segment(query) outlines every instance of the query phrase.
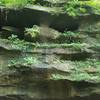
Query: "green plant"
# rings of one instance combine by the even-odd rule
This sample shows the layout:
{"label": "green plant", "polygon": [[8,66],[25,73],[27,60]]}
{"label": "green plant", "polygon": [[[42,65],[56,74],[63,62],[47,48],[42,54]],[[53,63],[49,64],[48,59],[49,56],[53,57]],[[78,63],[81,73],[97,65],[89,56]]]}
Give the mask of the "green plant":
{"label": "green plant", "polygon": [[0,5],[7,6],[5,7],[12,8],[23,8],[25,5],[30,4],[35,4],[33,3],[37,0],[0,0]]}
{"label": "green plant", "polygon": [[[76,62],[72,61],[66,61],[66,66],[68,62],[69,66],[70,71],[69,69],[69,75],[68,73],[64,74],[60,74],[59,72],[55,73],[54,72],[51,76],[51,78],[56,80],[67,79],[75,81],[88,81],[86,80],[90,81],[88,80],[96,82],[100,82],[100,77],[99,79],[100,75],[100,62],[95,59],[89,59],[91,60],[83,61],[74,61]],[[71,65],[72,69],[71,70],[70,67]]]}
{"label": "green plant", "polygon": [[17,59],[13,59],[8,61],[8,66],[17,65],[29,65],[39,63],[39,60],[37,58],[30,56],[25,56],[27,57],[22,58],[24,57]]}
{"label": "green plant", "polygon": [[28,0],[1,0],[0,3],[1,4],[9,8],[13,7],[16,8],[21,8],[25,6],[28,2]]}
{"label": "green plant", "polygon": [[90,13],[96,13],[100,14],[100,1],[96,0],[83,1],[75,0],[70,0],[70,1],[66,3],[64,7],[64,11],[71,16],[76,16],[81,14]]}
{"label": "green plant", "polygon": [[67,11],[67,15],[68,14],[71,16],[76,16],[80,14],[81,13],[85,13],[86,11],[87,10],[83,7],[83,3],[80,3],[79,0],[73,0],[69,1],[69,2],[65,4],[64,9],[66,13]]}
{"label": "green plant", "polygon": [[98,32],[100,31],[99,26],[94,24],[95,25],[90,25],[85,28],[85,29],[87,32],[91,32],[91,33],[95,31],[95,32],[99,31]]}
{"label": "green plant", "polygon": [[36,48],[72,48],[76,50],[83,50],[87,48],[87,45],[85,43],[81,44],[82,43],[78,43],[64,44],[50,44],[44,43],[46,44],[36,44]]}
{"label": "green plant", "polygon": [[31,28],[25,28],[25,35],[28,35],[32,37],[33,38],[37,36],[40,32],[40,30],[38,26],[36,25],[35,25]]}
{"label": "green plant", "polygon": [[12,34],[9,38],[8,36],[8,40],[10,40],[10,42],[13,48],[20,49],[24,49],[22,50],[26,49],[26,42],[24,40],[20,40],[17,36],[18,35],[14,35]]}
{"label": "green plant", "polygon": [[24,60],[25,64],[33,64],[38,62],[37,58],[33,57],[25,57]]}
{"label": "green plant", "polygon": [[7,38],[12,41],[18,40],[17,35],[13,35],[13,34],[9,37]]}

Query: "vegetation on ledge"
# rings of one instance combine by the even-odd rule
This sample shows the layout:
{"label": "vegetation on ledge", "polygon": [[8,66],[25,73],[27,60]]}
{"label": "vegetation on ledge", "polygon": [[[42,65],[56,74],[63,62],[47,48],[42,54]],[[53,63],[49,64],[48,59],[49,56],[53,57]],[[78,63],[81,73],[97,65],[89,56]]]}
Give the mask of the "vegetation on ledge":
{"label": "vegetation on ledge", "polygon": [[43,44],[39,43],[33,43],[27,42],[23,40],[18,39],[16,35],[12,35],[11,37],[8,37],[8,39],[0,39],[1,43],[1,45],[2,47],[5,43],[5,47],[4,48],[10,49],[11,48],[17,50],[24,50],[22,51],[26,50],[25,51],[34,49],[35,48],[43,48],[47,49],[52,48],[72,48],[76,50],[86,50],[84,49],[89,47],[90,46],[84,43],[76,43],[66,44],[68,43],[60,44],[56,44],[42,43]]}
{"label": "vegetation on ledge", "polygon": [[58,72],[52,74],[51,79],[60,80],[62,79],[76,81],[85,81],[93,83],[100,83],[100,62],[95,60],[94,58],[94,60],[80,61],[70,62],[72,61],[67,61],[67,62],[70,66],[70,63],[72,68],[71,71],[70,69],[68,73],[64,74],[62,74]]}
{"label": "vegetation on ledge", "polygon": [[[16,100],[20,99],[34,100],[42,100],[46,99],[52,100],[52,99],[56,100],[60,99],[67,100],[80,100],[78,99],[87,100],[92,100],[92,94],[98,94],[100,98],[100,1],[98,0],[0,0],[0,100],[6,100],[11,99]],[[98,99],[98,97],[95,98]]]}
{"label": "vegetation on ledge", "polygon": [[77,16],[81,14],[86,14],[91,13],[100,14],[100,4],[99,0],[95,0],[83,1],[75,0],[71,0],[67,2],[64,7],[65,12],[69,14],[71,16]]}
{"label": "vegetation on ledge", "polygon": [[[59,13],[63,13],[63,12],[68,14],[68,15],[72,16],[76,17],[74,16],[78,16],[82,14],[90,14],[88,13],[92,14],[90,13],[96,14],[100,14],[100,4],[99,0],[90,0],[86,1],[74,0],[70,0],[66,1],[66,3],[60,7],[57,7],[58,9],[61,8],[63,9],[58,12]],[[41,1],[33,0],[12,0],[14,1],[10,0],[1,0],[0,3],[0,5],[10,8],[22,8],[26,6],[27,5],[31,5],[29,4],[34,5],[34,4],[37,5],[41,5],[40,2]],[[49,0],[52,2],[59,2],[59,0],[53,0],[55,1]],[[45,5],[45,3],[47,1],[43,1]],[[51,6],[51,8],[54,7],[56,6]],[[58,14],[53,12],[52,12],[54,14]]]}

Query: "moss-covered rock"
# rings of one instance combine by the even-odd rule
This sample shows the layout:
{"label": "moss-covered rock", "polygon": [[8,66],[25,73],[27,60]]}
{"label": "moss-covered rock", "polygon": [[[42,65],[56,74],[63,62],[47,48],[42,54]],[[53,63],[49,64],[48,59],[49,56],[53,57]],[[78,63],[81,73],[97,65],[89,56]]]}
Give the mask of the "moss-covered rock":
{"label": "moss-covered rock", "polygon": [[100,33],[99,35],[100,29],[100,17],[99,2],[90,0],[89,1],[73,0],[24,0],[15,0],[11,2],[11,0],[5,0],[3,4],[1,0],[0,3],[0,19],[0,100],[86,100],[98,100],[100,97],[100,38]]}

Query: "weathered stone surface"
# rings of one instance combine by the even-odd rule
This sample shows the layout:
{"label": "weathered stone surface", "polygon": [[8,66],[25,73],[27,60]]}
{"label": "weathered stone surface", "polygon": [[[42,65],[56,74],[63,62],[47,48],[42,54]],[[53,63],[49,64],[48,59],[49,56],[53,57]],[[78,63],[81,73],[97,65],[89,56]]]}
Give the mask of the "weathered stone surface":
{"label": "weathered stone surface", "polygon": [[[84,81],[92,83],[99,83],[100,81],[99,76],[100,72],[99,74],[100,69],[99,68],[100,64],[98,60],[82,61],[62,61],[55,59],[52,62],[46,60],[49,60],[45,58],[44,60],[37,59],[35,62],[34,59],[31,59],[31,63],[29,58],[27,58],[27,56],[29,57],[29,55],[23,57],[23,56],[17,54],[17,56],[13,57],[9,56],[9,58],[5,58],[8,55],[4,56],[4,57],[5,61],[4,59],[3,64],[1,60],[0,59],[1,67],[1,77],[0,79],[4,79],[0,82],[3,82],[3,80],[8,81],[4,77],[11,76],[16,80],[17,77],[23,77],[25,75],[29,75],[31,81],[36,80],[54,80],[62,80],[79,81]],[[2,61],[3,60],[3,56],[1,56]],[[30,59],[32,56],[31,54]],[[9,82],[10,80],[8,78]],[[9,55],[11,55],[10,53]],[[7,77],[9,78],[11,77]]]}
{"label": "weathered stone surface", "polygon": [[71,43],[84,42],[85,39],[89,37],[88,34],[83,34],[79,33],[77,34],[73,32],[73,34],[66,34],[68,33],[65,34],[58,31],[47,26],[43,25],[40,27],[36,25],[35,25],[31,28],[26,28],[25,31],[25,40],[32,42],[36,42],[35,43],[37,42],[42,43],[40,42],[45,43],[45,42],[48,43],[61,43],[59,44],[64,43]]}
{"label": "weathered stone surface", "polygon": [[[72,64],[68,62],[69,63],[64,64],[60,63],[50,64],[44,64],[41,66],[42,64],[34,65],[36,64],[30,65],[12,65],[8,67],[6,71],[2,71],[0,74],[0,95],[6,100],[10,100],[7,98],[12,98],[17,100],[17,98],[23,98],[23,100],[27,100],[27,98],[31,98],[29,100],[34,100],[44,99],[42,100],[53,99],[66,99],[70,100],[71,98],[80,97],[84,97],[89,96],[93,94],[100,94],[100,86],[96,80],[96,78],[93,79],[93,81],[91,76],[89,80],[88,77],[84,79],[84,78],[78,82],[77,83],[78,79],[74,80],[70,78],[67,78],[67,76],[71,76],[70,74],[73,74],[73,72],[77,66],[74,66],[72,62]],[[76,69],[76,72],[80,70],[80,72],[81,74],[74,74],[73,76],[75,77],[78,75],[80,76],[83,73],[83,77],[86,73],[81,71],[82,70],[78,69]],[[97,71],[93,74],[99,73],[99,71]],[[53,74],[55,74],[55,76],[57,78],[54,78]],[[57,74],[59,77],[56,76]],[[87,82],[83,82],[86,81],[87,79]],[[87,83],[88,82],[90,83]],[[95,84],[96,83],[98,84]]]}
{"label": "weathered stone surface", "polygon": [[9,26],[3,26],[1,27],[0,36],[2,38],[7,38],[11,36],[13,34],[19,36],[21,39],[23,35],[24,37],[23,33],[23,29],[19,28],[17,28]]}
{"label": "weathered stone surface", "polygon": [[[0,29],[4,31],[5,34],[11,32],[10,35],[15,33],[20,36],[20,31],[15,29],[22,29],[26,27],[31,27],[34,25],[40,26],[42,33],[34,43],[27,42],[18,38],[13,37],[7,38],[10,36],[4,37],[9,39],[0,39],[0,100],[59,100],[85,100],[83,99],[90,100],[98,100],[100,97],[100,47],[99,42],[100,44],[100,38],[99,30],[100,15],[97,15],[96,13],[88,15],[81,15],[75,18],[69,17],[68,15],[61,12],[61,8],[57,7],[51,8],[52,7],[34,6],[28,6],[20,10],[3,8],[1,6],[0,13]],[[65,36],[60,33],[55,40],[55,36],[49,36],[54,35],[55,29],[63,32],[66,28],[71,31],[76,30],[81,33],[80,35],[75,37],[73,35],[72,37],[67,35]],[[52,4],[55,6],[59,6],[68,0],[59,0],[51,2],[51,0],[47,0],[47,5]],[[71,40],[81,40],[80,43],[73,43]],[[47,43],[50,38],[53,42]],[[4,28],[4,26],[10,26],[10,28]],[[38,40],[41,37],[43,40]],[[47,42],[42,44],[42,41]],[[36,43],[37,40],[40,43]],[[92,29],[90,28],[92,24]],[[22,38],[24,39],[24,34]],[[69,38],[71,42],[68,41]],[[4,34],[0,31],[0,33]],[[68,43],[70,44],[65,44]]]}
{"label": "weathered stone surface", "polygon": [[[41,57],[47,58],[51,55],[51,56],[54,55],[54,58],[58,57],[59,59],[66,60],[84,60],[88,58],[94,58],[98,59],[100,58],[99,55],[100,52],[98,48],[99,48],[99,44],[96,48],[95,44],[94,46],[90,46],[85,44],[76,44],[78,43],[74,44],[73,43],[71,44],[43,44],[45,45],[41,44],[37,44],[31,43],[29,44],[28,42],[24,43],[21,41],[17,42],[19,41],[12,41],[5,39],[1,39],[0,44],[1,50],[6,50],[8,53],[8,51],[11,52],[19,52],[30,53],[34,55],[34,54],[38,56],[41,55]],[[47,54],[47,57],[46,56]]]}
{"label": "weathered stone surface", "polygon": [[[52,8],[48,7],[39,6],[31,5],[33,6],[28,6],[24,8],[21,10],[9,9],[2,7],[1,8],[1,14],[0,14],[1,25],[9,25],[17,27],[32,27],[34,25],[40,25],[41,27],[41,24],[44,25],[51,27],[60,31],[64,31],[67,27],[68,30],[74,30],[78,29],[79,25],[84,22],[91,22],[91,20],[100,20],[100,16],[95,14],[93,15],[94,14],[90,15],[92,14],[84,15],[80,15],[80,17],[74,18],[71,17],[66,14],[60,13],[62,12],[61,8],[57,7]],[[20,21],[20,26],[19,24]]]}
{"label": "weathered stone surface", "polygon": [[[36,6],[28,6],[30,7],[25,7],[25,8],[21,10],[17,10],[11,9],[1,8],[1,24],[4,25],[9,25],[17,27],[30,27],[34,25],[40,25],[41,27],[41,23],[43,25],[49,26],[60,31],[64,31],[66,28],[69,29],[77,29],[78,25],[78,20],[71,17],[66,14],[58,14],[61,12],[61,8],[52,8],[48,7]],[[20,26],[19,24],[20,21]],[[72,23],[74,24],[71,24]]]}

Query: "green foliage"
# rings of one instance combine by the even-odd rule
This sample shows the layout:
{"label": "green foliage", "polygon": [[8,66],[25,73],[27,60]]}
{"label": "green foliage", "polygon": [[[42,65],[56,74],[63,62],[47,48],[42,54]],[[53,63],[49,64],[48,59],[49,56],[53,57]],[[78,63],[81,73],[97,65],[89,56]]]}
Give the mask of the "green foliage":
{"label": "green foliage", "polygon": [[83,50],[88,46],[84,43],[82,44],[78,43],[64,44],[50,44],[44,43],[46,44],[36,44],[36,48],[71,48],[77,50]]}
{"label": "green foliage", "polygon": [[86,59],[88,60],[83,63],[82,61],[77,62],[79,61],[75,61],[75,63],[78,69],[79,68],[83,68],[81,69],[88,68],[92,68],[90,67],[99,68],[100,64],[100,62],[95,59]]}
{"label": "green foliage", "polygon": [[81,36],[80,32],[67,31],[64,31],[63,33],[64,37],[68,38],[65,40],[67,43],[78,43],[82,42],[82,34]]}
{"label": "green foliage", "polygon": [[100,1],[96,0],[91,0],[89,1],[84,1],[85,4],[91,6],[92,7],[96,7],[94,8],[100,7],[99,3],[100,5]]}
{"label": "green foliage", "polygon": [[13,35],[13,34],[9,37],[7,38],[12,41],[12,42],[17,40],[18,42],[19,38],[18,40],[17,35]]}
{"label": "green foliage", "polygon": [[48,48],[46,49],[53,48],[70,48],[75,50],[79,50],[79,51],[84,50],[89,47],[88,46],[88,45],[84,43],[73,43],[69,44],[63,43],[65,44],[61,44],[51,43],[53,44],[47,43],[41,43],[43,44],[39,43],[33,43],[27,42],[23,40],[17,39],[19,38],[15,35],[13,35],[9,37],[7,41],[7,39],[2,39],[0,40],[1,42],[5,42],[10,45],[12,45],[10,47],[12,48],[10,49],[14,49],[18,50],[16,49],[29,52],[33,52],[33,49],[36,48],[46,48],[44,49]]}
{"label": "green foliage", "polygon": [[39,27],[36,25],[35,25],[31,28],[25,28],[25,35],[29,35],[30,36],[33,38],[39,35],[40,31]]}
{"label": "green foliage", "polygon": [[88,26],[84,29],[88,32],[92,32],[91,33],[95,31],[96,32],[100,32],[100,30],[98,26],[96,25],[90,25]]}
{"label": "green foliage", "polygon": [[28,2],[28,0],[2,0],[0,1],[1,5],[3,5],[9,8],[9,7],[18,8],[24,7]]}
{"label": "green foliage", "polygon": [[82,8],[82,3],[81,3],[77,0],[73,0],[69,1],[64,7],[64,10],[71,16],[76,16],[80,14],[81,13],[85,13],[86,11],[86,10],[83,6]]}
{"label": "green foliage", "polygon": [[27,57],[17,59],[13,59],[8,61],[8,66],[16,65],[20,64],[18,65],[30,65],[34,64],[39,63],[39,60],[37,58],[30,56],[25,56]]}
{"label": "green foliage", "polygon": [[31,64],[38,63],[38,62],[37,58],[33,57],[25,57],[24,60],[25,64]]}
{"label": "green foliage", "polygon": [[12,8],[22,8],[26,5],[30,3],[33,4],[35,4],[33,3],[37,0],[0,0],[0,5],[7,6],[5,7]]}
{"label": "green foliage", "polygon": [[68,62],[69,66],[69,69],[71,65],[72,67],[71,71],[70,69],[69,71],[69,75],[68,73],[64,74],[66,73],[63,74],[60,74],[59,71],[56,71],[56,73],[54,73],[51,75],[51,79],[59,80],[64,79],[66,79],[74,81],[87,81],[96,82],[100,82],[100,77],[99,79],[100,75],[100,62],[95,59],[89,59],[86,61],[76,61],[74,62],[70,61],[66,61],[66,66]]}
{"label": "green foliage", "polygon": [[27,42],[23,40],[21,40],[15,35],[11,35],[13,36],[8,37],[8,39],[0,39],[0,41],[9,44],[7,45],[11,45],[10,48],[10,49],[23,50],[21,51],[33,52],[33,49],[36,48],[45,48],[49,49],[50,48],[69,48],[77,50],[81,51],[79,50],[84,50],[89,47],[88,46],[88,45],[84,43],[73,43],[69,44],[63,43],[65,44],[61,44],[51,43],[53,44],[47,43],[41,43],[43,44],[39,43],[33,43]]}
{"label": "green foliage", "polygon": [[84,1],[74,0],[70,0],[72,1],[67,2],[64,7],[64,11],[71,16],[75,16],[74,17],[79,15],[82,14],[88,13],[95,12],[100,14],[100,1],[96,0],[98,1],[94,0]]}
{"label": "green foliage", "polygon": [[26,49],[26,44],[24,43],[27,43],[23,40],[21,40],[16,36],[18,35],[14,35],[12,34],[9,38],[8,36],[8,41],[9,39],[12,45],[12,47],[13,47],[17,49],[24,49],[22,50]]}

